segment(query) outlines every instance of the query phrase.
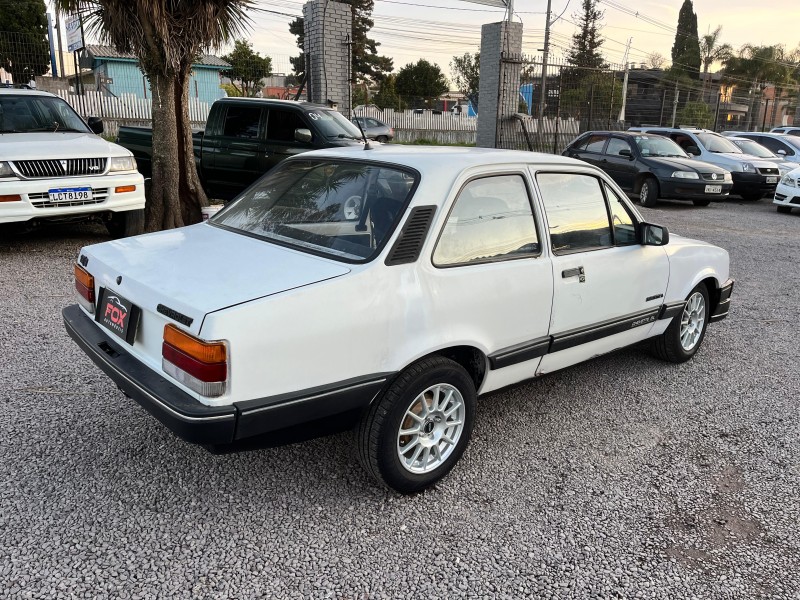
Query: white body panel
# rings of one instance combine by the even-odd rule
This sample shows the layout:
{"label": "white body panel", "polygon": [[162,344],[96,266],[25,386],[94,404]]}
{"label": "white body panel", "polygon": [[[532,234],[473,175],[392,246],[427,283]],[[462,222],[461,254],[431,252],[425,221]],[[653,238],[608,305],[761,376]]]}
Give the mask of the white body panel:
{"label": "white body panel", "polygon": [[[384,262],[402,227],[402,220],[381,254],[367,264],[350,264],[282,247],[208,224],[96,245],[82,250],[98,286],[109,286],[143,309],[142,324],[131,352],[160,374],[162,326],[170,320],[156,310],[160,302],[194,319],[188,331],[207,340],[227,339],[230,348],[229,385],[226,395],[216,399],[197,398],[205,404],[223,404],[268,397],[371,375],[399,372],[419,358],[449,347],[466,346],[479,350],[486,359],[486,372],[479,391],[483,393],[584,360],[663,331],[670,321],[657,321],[571,349],[491,370],[488,356],[507,348],[597,322],[658,307],[661,302],[682,301],[697,282],[709,277],[721,284],[728,278],[728,253],[711,245],[675,237],[666,247],[630,246],[553,258],[542,232],[546,230],[539,200],[533,200],[542,248],[540,256],[438,269],[431,259],[438,236],[462,184],[478,174],[521,173],[534,191],[530,169],[564,169],[598,176],[617,189],[603,173],[575,160],[546,155],[484,150],[395,148],[384,146],[367,154],[362,150],[327,150],[304,155],[367,159],[407,165],[421,172],[421,180],[410,207],[436,204],[437,210],[418,261],[389,267]],[[587,283],[579,284],[561,280],[561,271],[577,263],[587,269]],[[660,294],[665,297],[649,303],[647,297]]]}
{"label": "white body panel", "polygon": [[773,201],[774,205],[785,206],[791,208],[800,208],[800,168],[797,168],[782,178],[776,189],[775,195]]}

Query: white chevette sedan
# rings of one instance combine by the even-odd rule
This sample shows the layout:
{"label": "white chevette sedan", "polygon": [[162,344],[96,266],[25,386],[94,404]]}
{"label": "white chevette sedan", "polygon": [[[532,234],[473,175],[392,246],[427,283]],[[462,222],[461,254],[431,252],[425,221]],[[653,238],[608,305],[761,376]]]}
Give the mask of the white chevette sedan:
{"label": "white chevette sedan", "polygon": [[685,362],[698,351],[709,323],[727,317],[733,284],[727,251],[703,242],[670,235],[664,227],[646,222],[616,185],[602,171],[577,160],[552,155],[496,150],[383,146],[317,151],[284,161],[206,223],[84,247],[74,268],[78,303],[63,310],[67,331],[84,351],[127,394],[183,439],[215,447],[335,417],[348,419],[356,431],[359,459],[373,478],[404,494],[422,490],[448,473],[465,450],[473,428],[477,396],[649,339],[656,355],[671,362]]}

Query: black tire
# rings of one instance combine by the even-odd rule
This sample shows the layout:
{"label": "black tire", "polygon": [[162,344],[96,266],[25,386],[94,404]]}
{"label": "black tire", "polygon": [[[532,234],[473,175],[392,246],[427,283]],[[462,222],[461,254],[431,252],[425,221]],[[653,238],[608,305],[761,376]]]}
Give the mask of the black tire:
{"label": "black tire", "polygon": [[145,213],[144,209],[113,213],[110,219],[106,221],[106,227],[112,237],[117,238],[123,238],[141,234],[144,230],[144,225]]}
{"label": "black tire", "polygon": [[709,294],[705,284],[701,283],[692,290],[686,299],[687,305],[695,294],[701,294],[704,303],[702,327],[698,338],[692,347],[688,350],[681,344],[681,329],[686,309],[674,317],[665,332],[660,336],[653,339],[651,348],[654,354],[663,360],[675,363],[687,362],[699,349],[703,341],[709,321],[710,311]]}
{"label": "black tire", "polygon": [[376,137],[376,141],[380,142],[381,143],[386,143],[389,141],[388,137],[384,135],[381,135]]}
{"label": "black tire", "polygon": [[765,195],[761,192],[750,192],[748,193],[743,193],[739,195],[746,201],[758,201]]}
{"label": "black tire", "polygon": [[[441,356],[431,356],[415,363],[402,372],[363,416],[356,432],[359,460],[367,472],[378,482],[403,494],[411,494],[421,491],[447,475],[460,458],[468,444],[474,421],[476,401],[476,391],[474,382],[465,369],[457,363]],[[413,473],[401,463],[399,448],[401,426],[409,427],[407,414],[417,402],[419,396],[429,388],[439,384],[451,386],[459,392],[463,401],[462,419],[463,427],[450,453],[442,456],[441,464],[429,471],[422,473]],[[420,430],[433,422],[432,418],[419,425]],[[424,445],[417,439],[416,445]],[[410,443],[409,448],[416,446]]]}
{"label": "black tire", "polygon": [[642,206],[652,208],[656,205],[659,194],[658,184],[656,179],[652,177],[646,177],[643,181],[640,188],[639,198]]}
{"label": "black tire", "polygon": [[792,207],[788,206],[784,206],[778,205],[777,207],[776,205],[777,211],[778,213],[787,214],[791,212],[792,208]]}
{"label": "black tire", "polygon": [[701,207],[705,207],[709,206],[711,201],[709,200],[693,200],[693,204],[696,206]]}

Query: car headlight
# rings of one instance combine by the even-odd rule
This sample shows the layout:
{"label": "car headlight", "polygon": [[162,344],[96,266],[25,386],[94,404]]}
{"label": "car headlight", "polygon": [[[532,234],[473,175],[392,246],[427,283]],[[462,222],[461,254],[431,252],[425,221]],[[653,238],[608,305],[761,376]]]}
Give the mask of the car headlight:
{"label": "car headlight", "polygon": [[135,159],[129,156],[130,157],[115,157],[111,158],[111,163],[109,171],[133,171],[137,169],[137,165]]}
{"label": "car headlight", "polygon": [[700,179],[698,172],[688,171],[676,171],[672,173],[672,178],[689,179]]}
{"label": "car headlight", "polygon": [[725,171],[723,178],[723,181],[728,182],[732,182],[732,175],[729,171]]}
{"label": "car headlight", "polygon": [[779,163],[778,167],[780,176],[782,177],[787,174],[794,169],[794,166],[785,166]]}
{"label": "car headlight", "polygon": [[754,173],[756,171],[754,165],[750,163],[742,163],[742,171],[745,172],[752,172]]}
{"label": "car headlight", "polygon": [[787,174],[781,179],[781,184],[784,185],[791,187],[797,187],[797,181]]}
{"label": "car headlight", "polygon": [[13,177],[14,174],[8,162],[0,162],[0,177]]}

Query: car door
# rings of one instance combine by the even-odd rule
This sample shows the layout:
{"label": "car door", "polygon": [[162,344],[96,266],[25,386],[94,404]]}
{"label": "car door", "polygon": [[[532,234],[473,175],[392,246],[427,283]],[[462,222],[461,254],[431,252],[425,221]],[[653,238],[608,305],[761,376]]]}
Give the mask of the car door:
{"label": "car door", "polygon": [[[634,150],[627,139],[615,136],[612,136],[606,145],[600,167],[621,187],[625,190],[632,190],[638,171]],[[627,151],[627,155],[623,153]]]}
{"label": "car door", "polygon": [[549,347],[548,333],[552,300],[552,271],[549,260],[541,248],[541,230],[533,209],[530,179],[524,168],[470,175],[460,186],[436,241],[428,268],[432,270],[424,295],[437,330],[446,331],[447,344],[482,345],[488,355],[488,372],[480,392],[487,392],[534,376],[541,357]]}
{"label": "car door", "polygon": [[548,230],[552,259],[554,287],[550,331],[553,340],[550,353],[543,358],[539,368],[540,372],[550,372],[636,342],[646,338],[659,313],[669,278],[669,262],[664,247],[640,245],[637,240],[637,217],[632,208],[614,189],[594,174],[582,172],[538,172],[536,178]]}
{"label": "car door", "polygon": [[265,112],[261,106],[236,102],[225,106],[216,130],[204,137],[203,142],[204,147],[208,144],[209,161],[204,161],[203,167],[207,186],[212,197],[231,200],[264,173],[264,167],[262,155],[263,132],[265,121]]}
{"label": "car door", "polygon": [[314,148],[313,142],[301,142],[295,139],[295,130],[300,129],[307,129],[314,132],[302,111],[290,108],[271,107],[267,118],[266,139],[263,146],[264,166],[264,173],[290,156],[308,151]]}

